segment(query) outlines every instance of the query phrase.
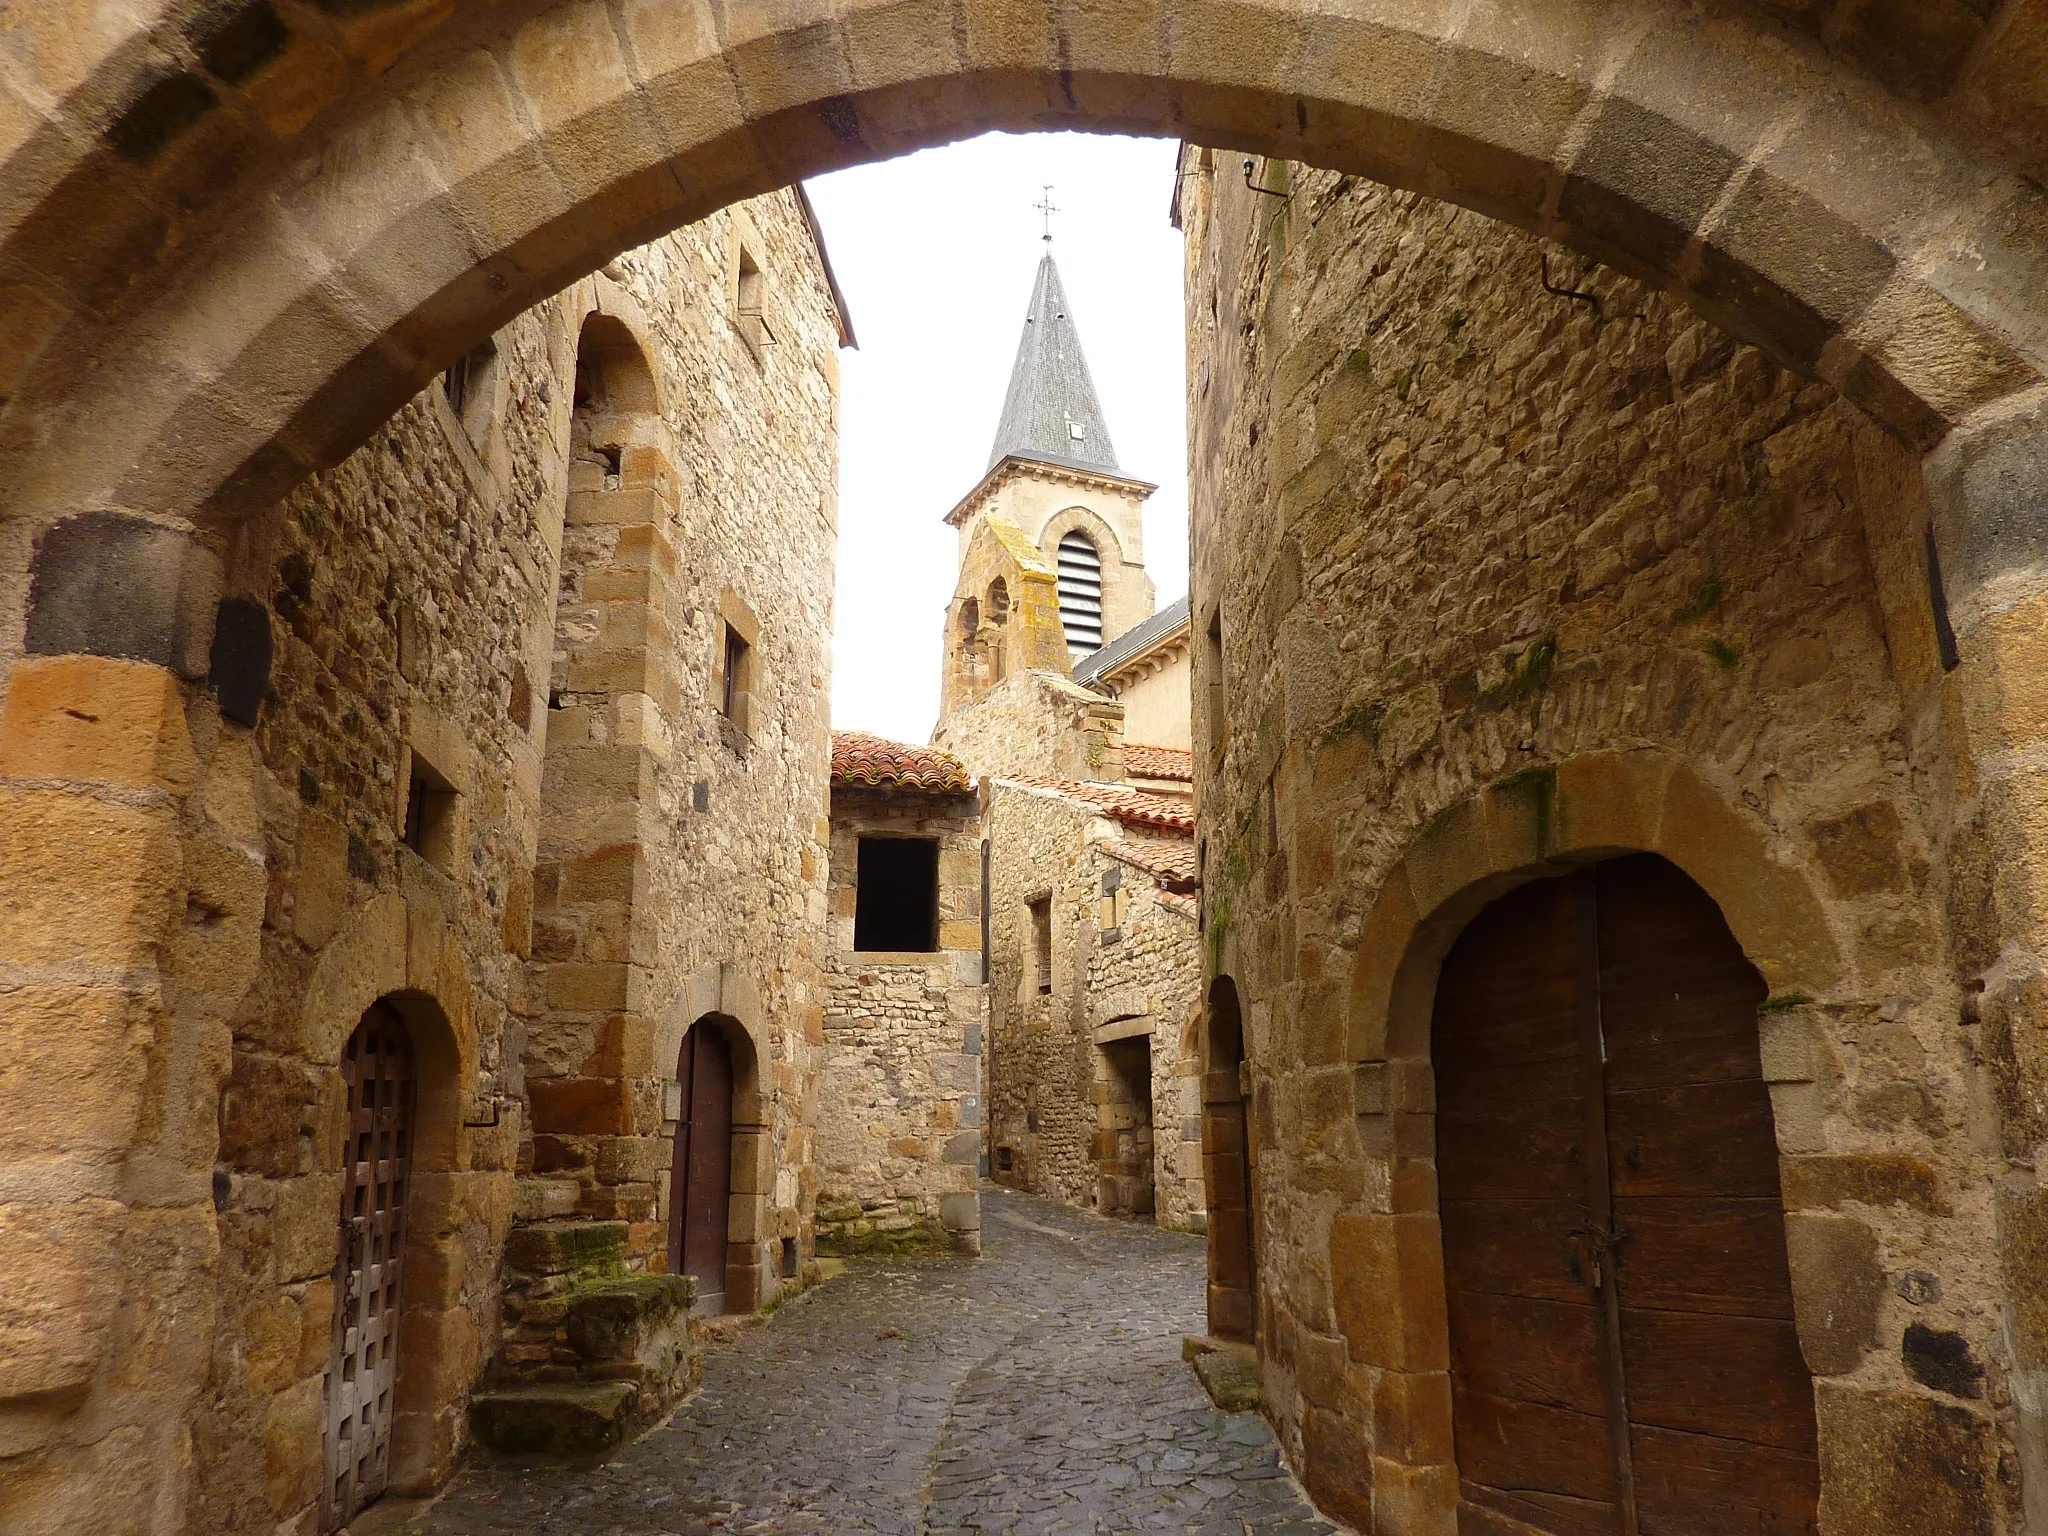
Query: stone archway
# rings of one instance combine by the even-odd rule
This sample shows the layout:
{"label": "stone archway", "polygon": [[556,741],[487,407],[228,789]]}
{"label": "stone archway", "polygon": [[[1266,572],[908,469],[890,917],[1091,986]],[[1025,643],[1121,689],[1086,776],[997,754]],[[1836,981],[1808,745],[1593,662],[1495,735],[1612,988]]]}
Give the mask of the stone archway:
{"label": "stone archway", "polygon": [[[1808,872],[1776,859],[1758,829],[1680,761],[1658,751],[1588,754],[1489,789],[1440,815],[1386,875],[1365,918],[1349,1002],[1350,1056],[1356,1063],[1357,1122],[1377,1208],[1342,1210],[1331,1223],[1328,1259],[1338,1324],[1354,1359],[1372,1366],[1388,1409],[1356,1425],[1321,1407],[1306,1407],[1300,1427],[1304,1479],[1327,1509],[1355,1514],[1374,1505],[1374,1483],[1398,1480],[1413,1508],[1452,1520],[1459,1492],[1451,1438],[1449,1323],[1435,1153],[1437,1103],[1430,1059],[1439,969],[1468,924],[1491,903],[1524,885],[1623,852],[1660,854],[1710,896],[1776,1005],[1762,1016],[1764,1077],[1775,1107],[1794,1104],[1813,1073],[1808,1060],[1780,1043],[1818,1030],[1808,1010],[1833,997],[1845,970]],[[1791,1279],[1799,1338],[1810,1359],[1828,1360],[1828,1275],[1793,1233]],[[1825,1394],[1819,1418],[1824,1478],[1833,1436],[1853,1434],[1841,1407],[1831,1419]],[[1371,1442],[1379,1472],[1359,1475],[1358,1440]]]}
{"label": "stone archway", "polygon": [[[1002,0],[898,0],[752,12],[695,0],[638,0],[618,20],[593,0],[537,0],[510,23],[485,2],[372,6],[303,38],[288,25],[245,48],[164,1],[119,35],[83,35],[44,61],[29,132],[5,165],[9,334],[21,336],[0,417],[0,477],[38,519],[109,505],[174,519],[233,519],[346,453],[420,386],[496,326],[622,250],[740,198],[822,170],[1004,127],[1148,132],[1285,156],[1422,191],[1562,239],[1677,291],[1730,332],[1831,383],[1907,440],[1926,446],[1976,409],[2037,383],[2048,317],[2033,239],[2044,202],[2022,177],[2048,114],[2024,81],[2035,27],[2023,22],[1938,72],[1946,96],[1910,106],[1869,69],[1924,92],[1925,47],[1846,41],[1834,53],[1767,22],[1643,0],[1561,17],[1533,0],[1502,0],[1453,12],[1395,3],[1369,18],[1301,0],[1137,1],[1102,11]],[[142,71],[147,52],[188,64]],[[335,80],[337,54],[362,73]]]}

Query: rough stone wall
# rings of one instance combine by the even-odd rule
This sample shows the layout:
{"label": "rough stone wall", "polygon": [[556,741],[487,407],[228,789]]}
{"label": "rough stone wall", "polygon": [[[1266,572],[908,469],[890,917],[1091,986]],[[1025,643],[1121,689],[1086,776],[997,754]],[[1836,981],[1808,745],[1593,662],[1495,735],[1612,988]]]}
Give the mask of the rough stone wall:
{"label": "rough stone wall", "polygon": [[[1199,1144],[1185,1141],[1195,1060],[1187,1030],[1201,974],[1191,912],[1165,905],[1150,876],[1100,846],[1128,839],[1123,827],[1059,793],[991,780],[985,822],[991,850],[989,1111],[993,1177],[1000,1182],[1095,1209],[1104,1203],[1101,1162],[1112,1153],[1114,1087],[1096,1032],[1125,1035],[1113,1023],[1144,1016],[1151,1020],[1154,1192],[1160,1222],[1191,1228],[1200,1223]],[[1040,992],[1031,904],[1040,899],[1050,902],[1050,990]],[[1124,893],[1120,902],[1105,902],[1104,876],[1113,872]]]}
{"label": "rough stone wall", "polygon": [[[1095,893],[1087,876],[1086,832],[1095,813],[1055,795],[994,780],[986,788],[985,832],[991,846],[988,1092],[992,1177],[1001,1183],[1092,1208],[1096,1191],[1090,1149],[1097,1126],[1091,1091],[1094,1076],[1081,986],[1094,941]],[[1039,992],[1030,902],[1050,902],[1050,991]],[[1113,824],[1103,825],[1102,835],[1114,835]]]}
{"label": "rough stone wall", "polygon": [[[980,815],[975,797],[839,786],[832,795],[830,952],[825,969],[824,1051],[815,1155],[818,1181],[817,1240],[834,1251],[885,1251],[934,1242],[978,1253],[986,993],[982,985]],[[928,956],[858,952],[853,948],[859,838],[867,835],[933,837],[939,841],[939,949]]]}
{"label": "rough stone wall", "polygon": [[[424,392],[344,464],[306,484],[243,536],[233,585],[270,605],[274,653],[270,693],[253,736],[262,768],[245,796],[268,878],[257,973],[232,1012],[215,1180],[220,1248],[210,1382],[193,1430],[192,1531],[266,1530],[308,1518],[321,1496],[327,1364],[334,1317],[343,1110],[339,1052],[369,1003],[400,990],[432,999],[408,1008],[421,1075],[408,1220],[393,1479],[398,1488],[431,1486],[462,1445],[462,1397],[489,1357],[498,1326],[497,1258],[512,1212],[514,1155],[523,1122],[517,1065],[524,929],[543,723],[536,708],[514,711],[523,678],[542,674],[560,529],[565,388],[556,305],[517,319],[497,337],[503,377],[479,449],[437,385]],[[410,756],[426,750],[459,791],[459,834],[439,867],[401,842]],[[432,1081],[426,1065],[445,1054],[460,1058],[459,1080]]]}
{"label": "rough stone wall", "polygon": [[[501,330],[486,395],[459,418],[437,383],[355,453],[239,534],[228,587],[269,605],[274,656],[269,694],[253,732],[223,719],[210,697],[193,706],[189,736],[221,763],[191,807],[189,932],[222,1002],[224,1024],[200,1074],[221,1079],[212,1253],[193,1269],[193,1305],[215,1322],[183,1336],[212,1360],[185,1452],[168,1452],[191,1486],[186,1528],[211,1533],[295,1528],[312,1518],[321,1492],[325,1399],[339,1231],[340,1049],[371,1002],[401,993],[420,1067],[400,1329],[392,1486],[420,1491],[446,1473],[465,1441],[465,1398],[499,1348],[501,1256],[515,1212],[548,1213],[550,1191],[514,1179],[532,1160],[528,1092],[566,1048],[540,1028],[559,1001],[547,956],[527,970],[545,754],[571,711],[547,709],[580,326],[592,309],[643,294],[651,347],[667,370],[678,527],[704,580],[747,589],[762,619],[765,680],[748,762],[692,720],[662,718],[674,746],[664,808],[694,835],[659,847],[649,882],[670,897],[661,956],[634,999],[657,1019],[681,1004],[707,956],[752,967],[769,1022],[775,1220],[797,1231],[819,1033],[815,935],[823,919],[824,632],[829,621],[832,457],[831,325],[801,222],[785,197],[754,204],[635,254]],[[772,399],[773,427],[730,356],[721,275],[736,219],[749,222],[781,273],[792,323],[776,360],[799,375]],[[414,761],[430,763],[456,793],[451,830],[427,858],[403,844],[406,795]],[[708,596],[693,589],[671,612],[667,633],[692,651],[674,696],[696,702],[709,685]],[[643,1069],[642,1165],[665,1167],[658,1072]],[[637,1264],[659,1245],[661,1190],[641,1205]],[[104,1504],[114,1487],[70,1468],[75,1488]],[[690,810],[696,781],[711,785],[709,805]],[[613,1039],[634,1034],[613,1010]]]}
{"label": "rough stone wall", "polygon": [[1096,1039],[1117,1031],[1117,1021],[1139,1018],[1149,1021],[1153,1182],[1157,1224],[1193,1232],[1206,1226],[1200,1146],[1201,1064],[1197,1043],[1202,957],[1194,898],[1173,893],[1156,877],[1098,844],[1091,847],[1087,866],[1100,892],[1103,876],[1113,876],[1123,899],[1097,897],[1098,944],[1087,969],[1089,1023]]}
{"label": "rough stone wall", "polygon": [[1123,706],[1050,671],[1028,671],[1012,675],[974,703],[948,716],[934,734],[933,743],[959,758],[976,777],[1007,773],[1087,780],[1117,781],[1123,779]]}
{"label": "rough stone wall", "polygon": [[[1815,1371],[1827,1526],[1872,1531],[1915,1529],[1936,1505],[1955,1530],[2017,1530],[2012,1349],[2030,1313],[2001,1296],[1999,1245],[2037,1230],[2029,1155],[2000,1145],[2010,1119],[1998,1021],[1968,1003],[1973,971],[1991,963],[1985,875],[1956,801],[1974,791],[1952,758],[1920,540],[1925,518],[1917,461],[1836,397],[1612,271],[1552,251],[1546,290],[1537,243],[1482,219],[1376,186],[1272,163],[1259,170],[1286,198],[1258,197],[1204,167],[1181,200],[1188,223],[1198,791],[1211,967],[1234,978],[1243,1000],[1257,1142],[1260,1324],[1268,1402],[1319,1500],[1340,1517],[1381,1530],[1443,1530],[1454,1500],[1427,1080],[1427,1021],[1394,985],[1416,923],[1470,882],[1585,840],[1663,851],[1710,888],[1783,1006],[1764,1029],[1802,1342]],[[1909,1324],[1954,1337],[1982,1384],[1941,1377],[1915,1356]]]}
{"label": "rough stone wall", "polygon": [[[734,1054],[734,1176],[726,1306],[751,1311],[775,1294],[782,1240],[807,1240],[822,1012],[819,942],[824,913],[824,805],[829,746],[826,681],[834,542],[837,324],[817,255],[793,193],[748,202],[613,262],[591,304],[624,330],[577,414],[554,656],[534,948],[538,1016],[524,1051],[535,1117],[522,1219],[623,1224],[628,1265],[664,1266],[674,1107],[665,1089],[690,1026],[714,1015]],[[766,277],[761,319],[740,312],[737,275],[744,262]],[[727,699],[727,629],[745,638],[747,672]],[[654,398],[614,381],[638,365],[650,371]]]}
{"label": "rough stone wall", "polygon": [[963,547],[954,596],[947,609],[943,654],[940,726],[1015,675],[1033,669],[1066,673],[1069,656],[1058,605],[1055,564],[1044,559],[1007,516],[991,514],[977,519]]}

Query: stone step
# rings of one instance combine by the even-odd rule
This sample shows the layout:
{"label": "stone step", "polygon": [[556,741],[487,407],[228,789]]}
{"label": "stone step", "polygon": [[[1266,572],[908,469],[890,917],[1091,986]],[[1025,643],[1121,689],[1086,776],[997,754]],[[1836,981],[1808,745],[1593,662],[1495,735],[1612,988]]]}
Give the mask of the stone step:
{"label": "stone step", "polygon": [[470,1405],[470,1423],[476,1438],[491,1450],[504,1455],[576,1456],[600,1453],[620,1444],[628,1432],[639,1393],[635,1384],[625,1381],[535,1384],[476,1394]]}
{"label": "stone step", "polygon": [[1207,1393],[1219,1409],[1232,1412],[1256,1409],[1262,1400],[1257,1354],[1250,1345],[1206,1336],[1186,1336],[1183,1341],[1183,1355],[1194,1367]]}
{"label": "stone step", "polygon": [[548,1276],[568,1273],[616,1271],[623,1269],[629,1225],[623,1221],[549,1222],[515,1226],[508,1237],[505,1258],[509,1266],[530,1275]]}

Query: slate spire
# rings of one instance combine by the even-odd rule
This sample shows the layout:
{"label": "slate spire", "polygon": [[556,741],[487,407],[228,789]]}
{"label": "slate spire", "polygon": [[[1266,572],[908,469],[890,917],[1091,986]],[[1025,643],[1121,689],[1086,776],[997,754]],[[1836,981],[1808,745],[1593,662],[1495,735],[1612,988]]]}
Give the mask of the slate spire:
{"label": "slate spire", "polygon": [[1049,250],[1041,261],[988,468],[1009,456],[1121,475],[1054,259]]}

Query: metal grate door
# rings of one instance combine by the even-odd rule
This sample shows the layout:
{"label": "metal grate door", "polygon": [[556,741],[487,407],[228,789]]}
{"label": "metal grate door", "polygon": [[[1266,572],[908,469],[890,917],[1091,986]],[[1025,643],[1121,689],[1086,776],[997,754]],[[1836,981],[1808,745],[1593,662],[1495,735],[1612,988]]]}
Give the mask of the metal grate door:
{"label": "metal grate door", "polygon": [[339,1255],[336,1274],[336,1312],[327,1383],[323,1530],[336,1531],[385,1490],[388,1475],[399,1322],[405,1200],[414,1098],[414,1057],[407,1027],[390,1005],[379,1003],[368,1011],[347,1044],[342,1061],[346,1107]]}

